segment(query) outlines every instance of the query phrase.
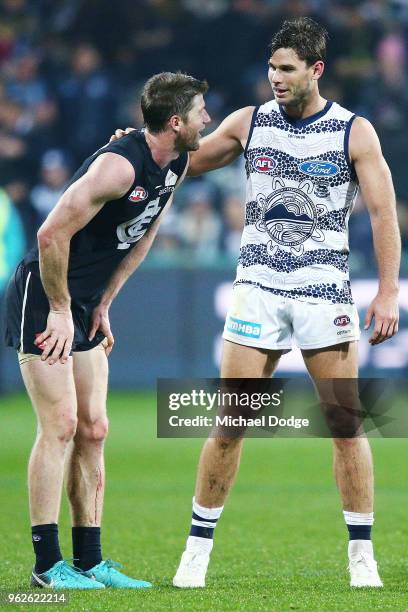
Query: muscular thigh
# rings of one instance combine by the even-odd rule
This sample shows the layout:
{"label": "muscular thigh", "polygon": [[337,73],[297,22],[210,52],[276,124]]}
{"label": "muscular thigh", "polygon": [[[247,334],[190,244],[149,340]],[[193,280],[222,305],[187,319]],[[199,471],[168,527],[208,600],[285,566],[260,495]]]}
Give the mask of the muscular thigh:
{"label": "muscular thigh", "polygon": [[75,418],[76,412],[76,395],[73,372],[73,361],[70,357],[65,365],[58,362],[52,365],[42,360],[39,355],[20,355],[20,367],[24,383],[38,417],[39,424],[42,429],[56,425],[64,418]]}
{"label": "muscular thigh", "polygon": [[321,402],[325,405],[332,406],[341,406],[351,408],[358,408],[358,342],[351,342],[315,350],[306,350],[302,351],[304,360],[309,373],[313,380]]}
{"label": "muscular thigh", "polygon": [[358,378],[358,342],[350,342],[313,350],[302,350],[303,358],[308,371],[313,379],[336,378]]}
{"label": "muscular thigh", "polygon": [[278,364],[282,351],[272,351],[243,345],[224,340],[221,367],[221,378],[252,378],[271,377]]}
{"label": "muscular thigh", "polygon": [[73,355],[73,370],[78,408],[78,419],[92,422],[97,420],[106,414],[106,405],[108,374],[108,362],[103,345],[99,345],[90,351],[75,352]]}

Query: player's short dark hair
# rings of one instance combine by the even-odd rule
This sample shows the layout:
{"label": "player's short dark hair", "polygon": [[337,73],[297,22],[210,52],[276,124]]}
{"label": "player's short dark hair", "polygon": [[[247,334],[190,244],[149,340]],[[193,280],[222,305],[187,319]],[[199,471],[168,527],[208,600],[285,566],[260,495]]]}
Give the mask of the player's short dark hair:
{"label": "player's short dark hair", "polygon": [[326,46],[328,38],[328,32],[323,26],[308,17],[302,17],[284,21],[279,31],[273,37],[270,46],[270,55],[273,55],[279,48],[290,48],[294,50],[300,59],[305,61],[310,66],[320,60],[324,61],[326,57]]}
{"label": "player's short dark hair", "polygon": [[141,105],[144,121],[147,128],[154,133],[164,131],[171,116],[179,114],[184,121],[192,107],[194,97],[199,94],[205,94],[208,89],[208,85],[206,81],[201,81],[181,72],[174,73],[170,72],[164,72],[155,75],[148,80],[143,89],[141,99]]}

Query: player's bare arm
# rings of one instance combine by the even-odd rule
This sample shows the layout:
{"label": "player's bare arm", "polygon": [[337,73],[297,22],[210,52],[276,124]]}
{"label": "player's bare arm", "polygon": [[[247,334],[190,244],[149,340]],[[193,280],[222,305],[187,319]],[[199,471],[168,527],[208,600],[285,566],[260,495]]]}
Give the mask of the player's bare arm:
{"label": "player's bare arm", "polygon": [[398,282],[401,248],[401,241],[397,218],[395,196],[390,170],[382,154],[381,147],[376,133],[372,125],[366,119],[359,117],[354,120],[350,135],[350,156],[354,164],[364,199],[367,205],[370,216],[373,234],[374,246],[378,266],[379,280],[379,286],[378,293],[368,309],[365,320],[365,329],[369,328],[374,317],[375,323],[374,330],[369,340],[370,344],[378,344],[391,337],[398,331]]}
{"label": "player's bare arm", "polygon": [[246,143],[249,133],[252,118],[255,106],[250,106],[238,110],[229,115],[213,132],[200,140],[200,146],[198,150],[190,153],[190,164],[188,172],[188,176],[196,176],[209,171],[226,166],[232,162],[240,156],[245,148]]}
{"label": "player's bare arm", "polygon": [[[226,166],[239,157],[244,151],[249,133],[252,118],[255,107],[249,106],[238,110],[229,115],[219,126],[215,131],[200,140],[200,146],[198,150],[190,152],[190,162],[187,174],[189,176],[196,176],[209,171]],[[118,140],[135,129],[129,127],[124,130],[118,128],[110,138],[110,142]]]}
{"label": "player's bare arm", "polygon": [[70,303],[71,301],[68,286],[67,276],[70,242],[75,233],[84,227],[99,211],[107,201],[118,199],[128,191],[134,181],[134,170],[131,164],[123,157],[113,153],[105,153],[97,158],[85,175],[68,188],[38,231],[39,256],[41,279],[50,304],[50,312],[48,317],[46,330],[37,337],[36,344],[40,347],[45,342],[41,358],[51,365],[59,359],[61,363],[66,363],[71,350],[74,332]]}
{"label": "player's bare arm", "polygon": [[92,324],[89,335],[89,339],[91,342],[99,329],[105,336],[107,340],[107,346],[105,350],[107,357],[110,353],[114,344],[114,337],[110,328],[109,313],[109,308],[123,286],[131,275],[134,273],[144,260],[150,249],[157,234],[160,225],[164,216],[171,205],[173,198],[172,196],[167,203],[161,214],[147,231],[145,235],[140,239],[121,262],[112,276],[107,287],[102,296],[99,304],[94,310],[92,316]]}

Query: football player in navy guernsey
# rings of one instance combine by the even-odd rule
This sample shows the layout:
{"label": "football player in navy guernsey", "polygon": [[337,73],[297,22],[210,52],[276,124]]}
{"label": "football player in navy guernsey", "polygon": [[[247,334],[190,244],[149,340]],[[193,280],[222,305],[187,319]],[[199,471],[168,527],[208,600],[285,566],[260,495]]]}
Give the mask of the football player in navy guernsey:
{"label": "football player in navy guernsey", "polygon": [[[400,256],[400,240],[392,180],[375,131],[369,122],[321,96],[318,85],[324,70],[327,33],[317,22],[305,17],[285,22],[272,39],[268,64],[268,75],[274,99],[258,107],[244,107],[228,116],[215,131],[201,141],[199,150],[191,155],[188,174],[196,175],[227,165],[244,152],[247,178],[246,217],[232,303],[225,324],[221,376],[228,379],[271,377],[282,354],[290,350],[292,336],[301,349],[306,367],[318,387],[322,404],[342,404],[342,398],[331,396],[334,384],[317,385],[320,379],[351,379],[359,377],[357,348],[359,336],[358,314],[351,295],[348,268],[348,219],[360,187],[370,215],[379,275],[378,292],[367,311],[364,326],[368,330],[374,318],[374,328],[369,341],[374,346],[393,336],[398,331],[398,280]],[[208,439],[201,453],[196,486],[190,535],[173,583],[178,587],[203,587],[213,541],[213,534],[238,468],[243,438],[221,436]],[[349,538],[348,552],[351,587],[382,587],[370,540],[373,522],[373,468],[369,444],[365,436],[337,437],[333,435],[335,477],[340,492]]]}
{"label": "football player in navy guernsey", "polygon": [[[209,121],[203,97],[208,83],[180,73],[162,73],[152,77],[144,87],[141,100],[145,129],[133,132],[118,142],[111,142],[97,151],[82,164],[54,209],[38,231],[38,247],[31,250],[18,267],[7,289],[6,343],[17,350],[23,379],[38,419],[38,432],[29,463],[29,495],[33,545],[36,559],[31,579],[31,585],[41,587],[90,589],[110,587],[137,588],[151,587],[150,583],[128,577],[118,569],[119,565],[101,556],[100,532],[105,482],[103,448],[108,429],[106,406],[108,371],[107,357],[114,343],[109,321],[109,307],[122,286],[143,260],[150,248],[164,214],[171,204],[173,193],[183,180],[188,166],[188,152],[198,149],[201,132]],[[65,464],[67,492],[71,509],[74,568],[62,559],[58,538],[58,520]]]}

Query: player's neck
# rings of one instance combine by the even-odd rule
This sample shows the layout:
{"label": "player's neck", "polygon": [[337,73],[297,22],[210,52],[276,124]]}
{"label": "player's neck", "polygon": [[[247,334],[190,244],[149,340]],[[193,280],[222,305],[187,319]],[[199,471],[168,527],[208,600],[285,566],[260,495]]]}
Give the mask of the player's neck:
{"label": "player's neck", "polygon": [[317,91],[307,99],[302,101],[297,104],[293,105],[284,105],[283,108],[287,115],[294,119],[305,119],[319,112],[325,108],[327,100],[322,97]]}
{"label": "player's neck", "polygon": [[178,158],[180,154],[175,148],[175,143],[173,135],[165,132],[157,134],[152,134],[146,128],[145,135],[146,142],[151,152],[152,157],[156,164],[162,168],[166,167],[171,161]]}

